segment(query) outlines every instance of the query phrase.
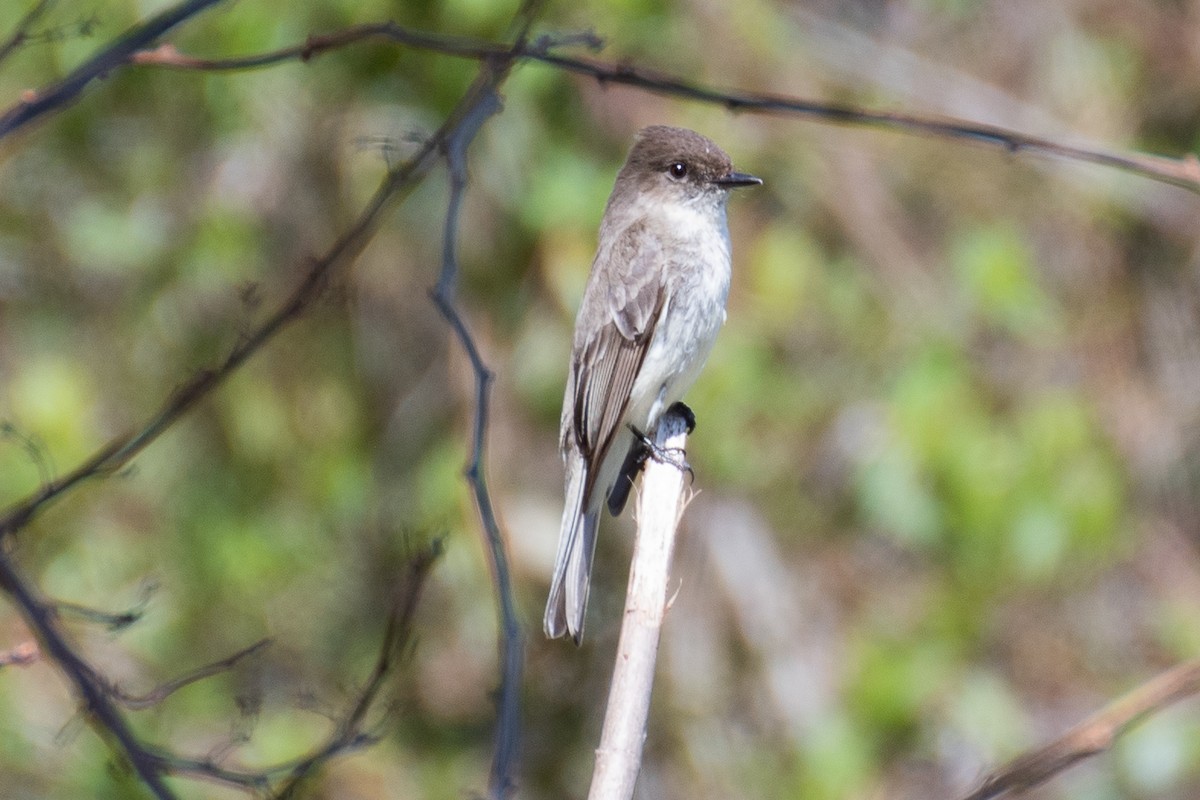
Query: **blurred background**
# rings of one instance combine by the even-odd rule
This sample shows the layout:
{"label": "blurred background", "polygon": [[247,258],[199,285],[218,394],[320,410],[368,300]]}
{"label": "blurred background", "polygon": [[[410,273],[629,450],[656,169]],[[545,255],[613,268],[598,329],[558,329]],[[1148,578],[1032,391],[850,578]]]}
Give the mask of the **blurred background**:
{"label": "blurred background", "polygon": [[[585,796],[620,622],[632,522],[605,519],[584,646],[544,641],[539,628],[563,500],[556,434],[571,331],[604,203],[632,135],[645,124],[687,125],[712,137],[766,184],[731,201],[735,272],[727,326],[689,401],[699,421],[688,447],[698,493],[684,519],[641,779],[641,798],[947,798],[1172,664],[1200,655],[1200,285],[1196,195],[1115,172],[943,140],[742,114],[606,85],[534,64],[519,67],[504,87],[505,107],[472,146],[459,297],[496,381],[486,467],[508,544],[527,645],[519,798]],[[479,524],[464,480],[474,396],[471,369],[426,295],[437,276],[447,180],[437,171],[396,211],[320,302],[118,476],[74,490],[19,535],[12,555],[51,597],[113,611],[145,606],[142,620],[121,632],[71,621],[69,631],[108,678],[134,693],[271,636],[268,651],[133,717],[144,736],[196,756],[226,751],[230,764],[256,767],[301,755],[320,741],[370,672],[396,579],[409,555],[438,536],[446,546],[420,607],[382,742],[332,763],[307,794],[327,798],[464,798],[486,787],[497,679],[496,610]],[[384,171],[437,126],[477,70],[472,62],[372,43],[259,71],[220,74],[120,68],[74,105],[0,145],[0,506],[14,502],[145,420],[181,381],[220,358],[282,299],[359,212]],[[914,0],[846,2],[599,0],[548,4],[534,33],[595,30],[609,42],[604,54],[711,84],[990,123],[1070,143],[1183,155],[1200,146],[1200,3],[1195,0]],[[80,717],[62,675],[46,662],[0,670],[0,797],[131,798],[140,792]],[[343,26],[386,20],[440,33],[502,38],[517,4],[492,0],[429,2],[244,0],[210,9],[168,38],[187,54],[212,57],[260,52]],[[1190,798],[1200,795],[1200,705],[1191,701],[1151,719],[1104,754],[1031,795],[1040,798]],[[56,6],[0,70],[3,106],[61,76],[163,2],[104,0]],[[13,607],[0,603],[0,650],[30,639]],[[182,797],[241,797],[221,786],[174,781]],[[5,4],[0,30],[11,31],[28,3]]]}

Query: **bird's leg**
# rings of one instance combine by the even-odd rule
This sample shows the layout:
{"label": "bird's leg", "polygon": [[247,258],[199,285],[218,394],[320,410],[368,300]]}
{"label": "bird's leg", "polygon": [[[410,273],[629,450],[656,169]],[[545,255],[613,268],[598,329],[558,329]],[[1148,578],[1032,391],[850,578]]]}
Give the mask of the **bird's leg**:
{"label": "bird's leg", "polygon": [[[686,460],[686,450],[679,448],[659,448],[651,438],[631,424],[628,426],[638,442],[636,456],[632,450],[626,462],[628,465],[636,459],[636,468],[629,474],[636,475],[644,465],[646,459],[651,458],[660,463],[669,464],[687,473],[694,482],[694,471]],[[690,408],[681,402],[677,402],[670,407],[669,412],[674,412],[683,417],[689,434],[695,429],[695,417]]]}

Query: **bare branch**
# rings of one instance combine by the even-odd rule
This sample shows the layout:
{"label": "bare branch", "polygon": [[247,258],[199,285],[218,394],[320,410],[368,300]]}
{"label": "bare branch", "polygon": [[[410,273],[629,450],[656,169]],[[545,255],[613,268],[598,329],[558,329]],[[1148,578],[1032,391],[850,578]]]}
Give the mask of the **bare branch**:
{"label": "bare branch", "polygon": [[598,60],[541,53],[528,56],[534,60],[594,78],[601,82],[633,86],[655,93],[723,106],[731,110],[807,117],[830,123],[883,129],[980,143],[999,147],[1014,154],[1025,152],[1106,166],[1179,187],[1200,194],[1200,160],[1191,154],[1181,159],[1136,153],[1127,154],[1062,144],[1049,139],[1023,134],[1000,127],[947,118],[871,110],[774,94],[736,91],[722,91],[667,74],[626,64],[612,64]]}
{"label": "bare branch", "polygon": [[334,756],[372,742],[374,738],[363,730],[367,715],[374,706],[382,688],[394,665],[397,655],[403,652],[411,638],[413,619],[422,590],[433,565],[443,552],[440,540],[435,540],[428,548],[411,561],[406,580],[397,591],[374,668],[367,682],[352,706],[349,713],[326,742],[309,756],[282,770],[288,773],[287,780],[275,795],[279,798],[293,798],[299,786],[314,770],[327,762]]}
{"label": "bare branch", "polygon": [[40,598],[36,589],[18,571],[7,553],[0,549],[0,589],[12,597],[30,629],[38,639],[42,652],[62,669],[70,681],[93,728],[123,756],[154,795],[162,800],[176,797],[165,783],[157,757],[140,742],[111,697],[109,688],[81,656],[56,623],[54,606]]}
{"label": "bare branch", "polygon": [[130,29],[99,53],[77,68],[55,85],[31,94],[0,115],[0,139],[5,137],[32,121],[50,112],[61,109],[73,102],[92,81],[104,77],[113,69],[127,62],[134,53],[144,49],[169,30],[222,0],[185,0],[185,1]]}
{"label": "bare branch", "polygon": [[1080,761],[1108,750],[1120,735],[1145,718],[1200,692],[1200,658],[1179,665],[1161,674],[1117,700],[1058,739],[1045,746],[1020,756],[985,779],[977,789],[964,796],[962,800],[990,800],[1010,794],[1020,794],[1045,782]]}
{"label": "bare branch", "polygon": [[311,37],[303,44],[255,56],[226,59],[201,59],[185,57],[169,46],[134,56],[136,63],[180,69],[231,70],[259,67],[294,59],[306,60],[316,54],[367,40],[382,39],[406,46],[479,61],[503,58],[532,61],[595,79],[601,83],[626,85],[662,95],[722,106],[730,110],[778,115],[801,116],[833,124],[875,128],[990,145],[1015,154],[1024,152],[1065,160],[1097,164],[1200,193],[1200,159],[1191,153],[1181,159],[1140,153],[1125,153],[1066,144],[1000,127],[949,118],[873,110],[782,95],[712,88],[671,74],[626,63],[557,54],[552,49],[568,44],[599,45],[596,37],[542,37],[515,50],[500,43],[417,32],[387,22]]}

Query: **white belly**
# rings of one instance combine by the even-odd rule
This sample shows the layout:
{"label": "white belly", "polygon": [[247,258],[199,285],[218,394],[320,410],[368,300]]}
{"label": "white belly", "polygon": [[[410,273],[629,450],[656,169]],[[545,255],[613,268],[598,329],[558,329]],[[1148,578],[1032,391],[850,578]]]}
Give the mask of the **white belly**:
{"label": "white belly", "polygon": [[680,400],[698,377],[711,351],[726,316],[725,308],[730,282],[730,267],[728,233],[719,229],[698,251],[698,257],[690,261],[688,270],[672,283],[647,353],[632,390],[626,421],[645,433],[652,430],[661,414],[674,403]]}

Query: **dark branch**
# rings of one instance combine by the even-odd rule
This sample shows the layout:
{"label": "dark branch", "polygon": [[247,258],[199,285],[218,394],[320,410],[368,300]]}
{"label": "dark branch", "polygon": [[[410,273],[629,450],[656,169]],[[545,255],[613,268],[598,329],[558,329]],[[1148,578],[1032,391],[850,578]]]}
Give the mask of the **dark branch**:
{"label": "dark branch", "polygon": [[13,32],[0,46],[0,64],[14,52],[29,41],[32,35],[29,30],[51,7],[53,0],[38,0],[18,22]]}
{"label": "dark branch", "polygon": [[530,45],[524,45],[516,51],[510,45],[480,39],[417,31],[389,22],[359,25],[326,34],[312,34],[303,43],[251,56],[214,59],[195,58],[182,54],[170,43],[134,54],[130,61],[134,64],[182,70],[217,71],[238,71],[261,68],[295,60],[307,62],[319,55],[355,44],[371,41],[381,41],[452,56],[484,61],[494,59],[528,58],[532,53],[547,52],[551,49],[564,46],[583,46],[593,50],[602,49],[603,41],[590,32],[540,37]]}
{"label": "dark branch", "polygon": [[60,616],[73,616],[90,623],[102,625],[112,631],[118,631],[137,623],[143,616],[156,587],[152,582],[144,585],[141,591],[141,597],[135,606],[124,611],[116,612],[109,612],[70,602],[60,601],[54,602],[54,607]]}
{"label": "dark branch", "polygon": [[30,629],[37,638],[42,652],[67,675],[92,727],[124,757],[155,797],[165,800],[176,797],[166,784],[157,759],[138,739],[114,701],[110,690],[92,668],[77,652],[56,623],[56,613],[52,604],[42,599],[33,585],[20,574],[7,553],[0,549],[0,589],[12,597]]}
{"label": "dark branch", "polygon": [[493,375],[484,362],[468,326],[453,300],[458,271],[457,244],[463,198],[467,184],[467,150],[486,120],[502,109],[497,90],[513,66],[515,55],[524,50],[528,31],[540,2],[525,2],[515,20],[516,36],[506,58],[486,61],[471,90],[480,98],[447,143],[444,152],[450,177],[450,189],[445,220],[441,271],[431,297],[468,356],[475,376],[476,392],[472,448],[466,475],[480,516],[496,593],[500,638],[500,674],[493,760],[489,780],[489,795],[492,800],[508,799],[516,788],[515,770],[520,738],[520,692],[523,669],[523,638],[516,612],[505,544],[491,501],[485,475],[484,454],[489,416],[490,387]]}
{"label": "dark branch", "polygon": [[187,0],[126,31],[113,43],[72,72],[59,83],[35,93],[0,115],[0,139],[5,137],[41,116],[64,107],[73,102],[92,81],[106,76],[111,70],[124,64],[138,51],[147,48],[164,33],[221,0]]}

